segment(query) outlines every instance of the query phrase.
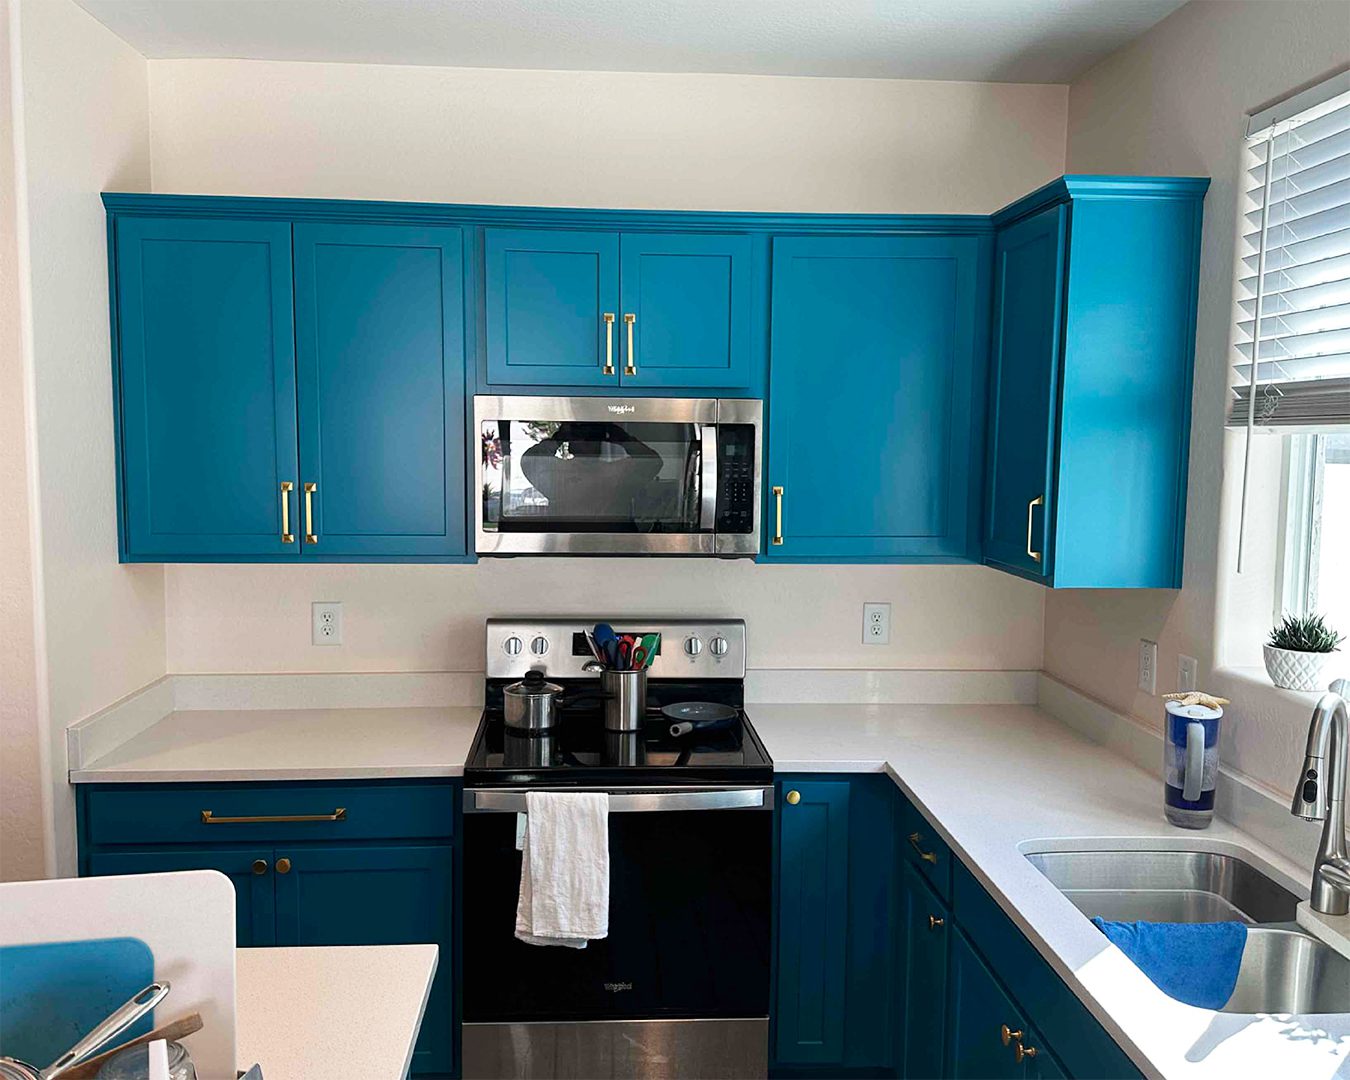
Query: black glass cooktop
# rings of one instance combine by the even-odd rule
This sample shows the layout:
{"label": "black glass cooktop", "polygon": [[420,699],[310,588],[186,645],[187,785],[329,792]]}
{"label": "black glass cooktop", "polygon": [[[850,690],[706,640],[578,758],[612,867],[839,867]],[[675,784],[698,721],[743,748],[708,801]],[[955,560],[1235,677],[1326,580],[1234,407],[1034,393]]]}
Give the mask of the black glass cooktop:
{"label": "black glass cooktop", "polygon": [[[599,703],[583,704],[562,711],[560,723],[547,732],[526,734],[505,728],[501,710],[501,684],[489,682],[485,712],[465,766],[465,786],[610,786],[709,784],[771,784],[773,779],[773,764],[740,705],[740,683],[650,682],[648,715],[640,732],[606,731]],[[737,717],[725,726],[678,736],[670,734],[671,721],[659,712],[661,705],[681,701],[713,701],[737,707]]]}

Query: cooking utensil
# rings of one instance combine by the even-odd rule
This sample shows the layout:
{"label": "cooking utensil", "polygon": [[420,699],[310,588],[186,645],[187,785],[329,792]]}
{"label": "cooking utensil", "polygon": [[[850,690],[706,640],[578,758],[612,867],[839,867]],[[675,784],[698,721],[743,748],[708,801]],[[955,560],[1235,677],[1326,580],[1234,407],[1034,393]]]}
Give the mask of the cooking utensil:
{"label": "cooking utensil", "polygon": [[[197,1080],[197,1074],[189,1053],[181,1043],[158,1039],[148,1042],[129,1045],[112,1052],[96,1076],[96,1080],[156,1080],[156,1057],[161,1057],[162,1076],[167,1080]],[[61,1080],[68,1080],[69,1074]]]}
{"label": "cooking utensil", "polygon": [[0,1078],[7,1080],[52,1080],[67,1073],[73,1066],[89,1056],[151,1011],[170,992],[170,985],[166,980],[149,984],[111,1014],[88,1034],[43,1070],[8,1056],[0,1058]]}
{"label": "cooking utensil", "polygon": [[594,658],[601,663],[605,663],[605,657],[595,638],[593,630],[582,630],[583,634],[587,642],[589,648]]}
{"label": "cooking utensil", "polygon": [[676,722],[670,726],[670,734],[676,738],[699,731],[712,730],[726,726],[736,719],[738,714],[736,709],[725,704],[708,702],[684,702],[668,705],[662,708],[663,715]]}
{"label": "cooking utensil", "polygon": [[520,681],[506,686],[503,690],[504,723],[507,728],[524,731],[542,731],[553,727],[557,720],[557,710],[564,688],[546,680],[542,672],[530,669]]}
{"label": "cooking utensil", "polygon": [[203,1028],[201,1013],[194,1012],[129,1041],[111,1050],[103,1052],[73,1066],[62,1076],[61,1080],[94,1080],[103,1066],[132,1048],[160,1038],[174,1044]]}

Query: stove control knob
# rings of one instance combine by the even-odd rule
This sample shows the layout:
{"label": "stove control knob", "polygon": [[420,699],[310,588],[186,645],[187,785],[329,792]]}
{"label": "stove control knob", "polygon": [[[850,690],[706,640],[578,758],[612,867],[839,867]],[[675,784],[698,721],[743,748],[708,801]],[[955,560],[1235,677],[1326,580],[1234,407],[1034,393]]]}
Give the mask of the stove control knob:
{"label": "stove control knob", "polygon": [[701,653],[703,646],[701,639],[695,635],[691,635],[685,639],[683,646],[684,652],[691,658],[695,658]]}
{"label": "stove control knob", "polygon": [[517,656],[522,652],[524,644],[521,638],[513,635],[507,638],[503,643],[503,649],[506,654],[512,656]]}
{"label": "stove control knob", "polygon": [[713,655],[720,658],[726,656],[729,650],[729,644],[726,638],[719,635],[712,638],[709,644],[709,648]]}
{"label": "stove control knob", "polygon": [[540,635],[533,638],[530,644],[530,650],[533,655],[540,657],[544,656],[548,652],[549,646],[548,640],[544,636]]}

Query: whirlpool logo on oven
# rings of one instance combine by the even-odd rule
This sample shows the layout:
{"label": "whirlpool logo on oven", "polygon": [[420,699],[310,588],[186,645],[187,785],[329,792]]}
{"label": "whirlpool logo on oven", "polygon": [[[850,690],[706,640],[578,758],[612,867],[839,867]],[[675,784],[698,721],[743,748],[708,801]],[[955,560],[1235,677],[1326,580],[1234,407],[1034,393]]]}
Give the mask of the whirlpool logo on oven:
{"label": "whirlpool logo on oven", "polygon": [[607,406],[609,412],[617,415],[632,414],[636,411],[635,406],[630,404],[611,404]]}
{"label": "whirlpool logo on oven", "polygon": [[619,993],[633,990],[633,984],[630,982],[605,982],[603,985],[608,992],[615,993]]}

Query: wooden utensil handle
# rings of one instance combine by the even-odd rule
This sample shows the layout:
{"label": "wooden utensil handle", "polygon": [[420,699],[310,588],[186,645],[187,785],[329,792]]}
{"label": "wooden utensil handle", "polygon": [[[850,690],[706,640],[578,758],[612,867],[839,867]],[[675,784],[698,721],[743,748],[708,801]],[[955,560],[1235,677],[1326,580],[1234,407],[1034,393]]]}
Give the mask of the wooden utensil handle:
{"label": "wooden utensil handle", "polygon": [[63,1080],[94,1080],[100,1067],[116,1054],[129,1047],[159,1039],[170,1041],[178,1041],[202,1029],[203,1023],[200,1013],[192,1013],[89,1059],[69,1069],[62,1073]]}

